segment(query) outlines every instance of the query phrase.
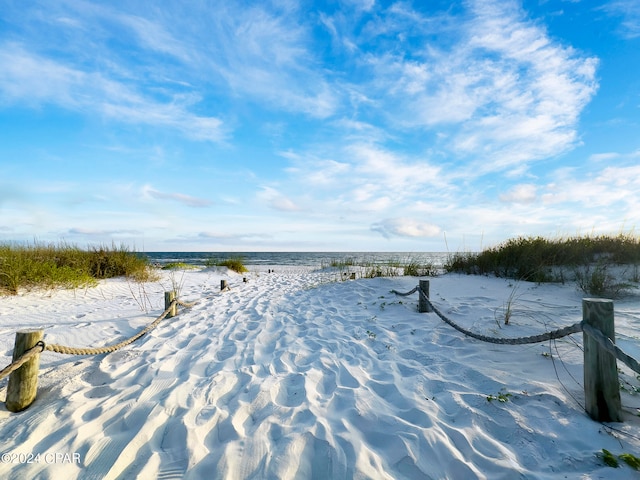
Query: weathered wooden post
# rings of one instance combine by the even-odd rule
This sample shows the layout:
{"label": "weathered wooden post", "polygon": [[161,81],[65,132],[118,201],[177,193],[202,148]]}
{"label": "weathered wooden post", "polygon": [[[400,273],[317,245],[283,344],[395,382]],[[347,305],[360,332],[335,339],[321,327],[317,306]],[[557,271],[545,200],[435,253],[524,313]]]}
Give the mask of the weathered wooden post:
{"label": "weathered wooden post", "polygon": [[221,280],[221,287],[220,285],[221,291],[224,291],[229,288],[228,285],[227,280]]}
{"label": "weathered wooden post", "polygon": [[[14,412],[18,412],[23,410],[30,406],[36,398],[39,366],[39,354],[36,354],[11,374],[9,378],[5,403],[7,410]],[[44,330],[24,330],[16,333],[13,355],[13,361],[18,360],[23,353],[36,345],[43,338]]]}
{"label": "weathered wooden post", "polygon": [[[584,332],[583,336],[584,348],[584,369],[585,409],[592,419],[599,421],[610,421],[617,422],[622,421],[622,410],[619,389],[619,383],[616,358],[598,344],[597,341]],[[612,300],[591,298],[585,298],[582,303],[583,309],[583,321],[601,332],[615,343],[614,312],[614,305]]]}
{"label": "weathered wooden post", "polygon": [[418,291],[419,295],[418,311],[421,313],[427,313],[432,311],[431,307],[427,300],[429,297],[429,288],[430,290],[429,280],[419,280],[419,287]]}
{"label": "weathered wooden post", "polygon": [[171,318],[177,315],[177,302],[173,302],[176,298],[176,291],[168,291],[164,293],[165,299],[165,310],[171,307],[169,312],[165,318]]}

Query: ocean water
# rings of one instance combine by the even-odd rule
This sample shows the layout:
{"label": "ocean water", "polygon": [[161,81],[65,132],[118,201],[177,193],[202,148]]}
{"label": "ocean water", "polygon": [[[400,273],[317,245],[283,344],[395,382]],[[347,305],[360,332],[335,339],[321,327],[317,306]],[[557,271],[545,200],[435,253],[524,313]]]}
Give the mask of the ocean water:
{"label": "ocean water", "polygon": [[152,263],[163,265],[175,262],[182,262],[195,265],[203,265],[209,262],[223,261],[230,258],[242,258],[244,264],[248,266],[261,266],[272,265],[295,266],[328,267],[333,262],[352,262],[358,265],[378,264],[383,265],[393,262],[404,264],[411,262],[416,262],[420,264],[432,264],[437,267],[441,267],[448,257],[448,253],[436,252],[302,252],[146,252],[141,255],[146,255]]}

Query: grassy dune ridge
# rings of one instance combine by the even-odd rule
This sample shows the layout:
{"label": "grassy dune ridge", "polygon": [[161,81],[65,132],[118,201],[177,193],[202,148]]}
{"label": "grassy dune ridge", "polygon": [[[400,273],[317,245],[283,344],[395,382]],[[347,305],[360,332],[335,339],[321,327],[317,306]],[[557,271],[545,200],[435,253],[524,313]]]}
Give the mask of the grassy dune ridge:
{"label": "grassy dune ridge", "polygon": [[[629,289],[632,283],[640,283],[640,237],[628,234],[587,236],[550,239],[539,237],[523,237],[513,238],[479,253],[456,253],[449,255],[443,271],[503,277],[536,282],[553,282],[576,281],[579,287],[589,294],[616,296]],[[139,282],[153,280],[154,273],[147,258],[122,245],[96,246],[84,249],[63,242],[56,244],[35,242],[31,244],[0,243],[0,294],[16,294],[22,289],[45,288],[75,288],[95,285],[99,279],[123,276]],[[423,264],[410,258],[381,264],[370,262],[362,265],[354,260],[340,260],[323,267],[337,268],[345,273],[356,273],[361,278],[403,275],[436,275],[442,270],[431,264]],[[240,273],[247,271],[240,257],[221,262],[212,260],[212,264],[226,266]]]}
{"label": "grassy dune ridge", "polygon": [[48,244],[36,242],[32,244],[5,243],[0,245],[0,293],[9,294],[17,294],[20,289],[46,288],[75,288],[95,285],[99,279],[124,276],[140,282],[152,279],[152,272],[147,259],[137,255],[125,246],[95,246],[84,250],[66,243]]}
{"label": "grassy dune ridge", "polygon": [[640,237],[628,234],[620,234],[616,236],[605,235],[573,237],[553,239],[538,237],[521,237],[510,239],[496,246],[477,253],[456,253],[451,255],[444,267],[447,272],[487,275],[537,282],[563,282],[567,280],[576,281],[581,289],[590,294],[616,296],[631,287],[630,282],[636,283],[640,281]]}

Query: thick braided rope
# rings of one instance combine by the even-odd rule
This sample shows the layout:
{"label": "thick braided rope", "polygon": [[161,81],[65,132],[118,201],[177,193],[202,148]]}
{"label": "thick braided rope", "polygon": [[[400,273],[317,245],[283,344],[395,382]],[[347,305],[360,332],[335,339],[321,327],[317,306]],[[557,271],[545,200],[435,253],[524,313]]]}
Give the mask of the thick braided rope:
{"label": "thick braided rope", "polygon": [[115,345],[97,348],[78,348],[65,346],[54,344],[46,344],[45,350],[63,354],[84,355],[94,355],[112,352],[132,343],[156,327],[169,313],[173,306],[177,301],[173,300],[168,308],[152,323],[135,335]]}
{"label": "thick braided rope", "polygon": [[200,302],[197,300],[193,302],[182,302],[184,301],[177,300],[177,304],[186,308],[190,308],[194,306]]}
{"label": "thick braided rope", "polygon": [[391,293],[393,293],[400,296],[407,296],[412,294],[419,290],[417,285],[415,288],[408,292],[404,293],[399,292],[395,290],[391,290]]}
{"label": "thick braided rope", "polygon": [[34,356],[40,353],[45,349],[45,345],[43,341],[39,341],[31,348],[25,351],[19,358],[14,361],[9,365],[0,371],[0,380],[11,374]]}
{"label": "thick braided rope", "polygon": [[490,343],[499,344],[517,345],[537,343],[543,342],[554,339],[558,339],[571,334],[579,332],[583,330],[583,326],[582,322],[560,329],[533,336],[514,338],[501,338],[491,337],[474,333],[458,325],[449,319],[436,308],[422,290],[419,291],[421,295],[431,307],[436,314],[446,323],[463,334],[481,341]]}
{"label": "thick braided rope", "polygon": [[621,349],[609,338],[596,328],[595,328],[588,324],[584,324],[583,327],[584,332],[590,335],[598,344],[609,352],[635,372],[640,374],[640,365],[637,360],[636,360]]}

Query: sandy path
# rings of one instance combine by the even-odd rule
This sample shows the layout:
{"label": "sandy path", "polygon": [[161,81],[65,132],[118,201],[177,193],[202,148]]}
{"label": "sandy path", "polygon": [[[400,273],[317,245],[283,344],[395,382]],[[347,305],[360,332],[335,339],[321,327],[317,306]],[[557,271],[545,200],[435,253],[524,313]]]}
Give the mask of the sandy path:
{"label": "sandy path", "polygon": [[[11,451],[79,453],[81,464],[0,465],[0,475],[6,478],[158,478],[563,478],[584,472],[619,473],[603,465],[595,454],[602,448],[620,451],[620,443],[585,416],[571,396],[581,399],[580,385],[572,384],[568,372],[581,379],[581,353],[572,340],[558,345],[568,369],[560,379],[570,388],[565,392],[548,357],[549,345],[521,346],[488,345],[466,339],[431,315],[416,313],[416,299],[390,295],[390,288],[410,290],[417,281],[411,278],[360,280],[329,284],[330,276],[299,269],[283,269],[274,273],[252,273],[245,285],[237,275],[227,275],[233,290],[219,293],[220,274],[197,272],[185,274],[182,297],[187,300],[202,298],[199,304],[162,324],[134,346],[106,355],[85,358],[43,354],[40,395],[32,408],[16,416],[0,410],[0,426],[5,447]],[[517,336],[541,332],[541,322],[569,324],[575,321],[577,294],[563,290],[552,299],[545,288],[524,287],[514,316],[514,330],[506,331],[495,323],[496,311],[512,290],[504,281],[486,279],[471,293],[455,287],[461,280],[446,276],[433,281],[434,300],[447,303],[447,313],[481,333]],[[36,323],[40,315],[52,318],[46,334],[79,345],[107,334],[130,335],[158,311],[145,315],[124,284],[112,283],[61,313],[67,292],[34,306],[24,316],[26,323]],[[17,299],[1,311],[6,316],[30,303]],[[638,421],[625,423],[623,428],[638,435]],[[501,393],[509,394],[507,403],[486,400]]]}

